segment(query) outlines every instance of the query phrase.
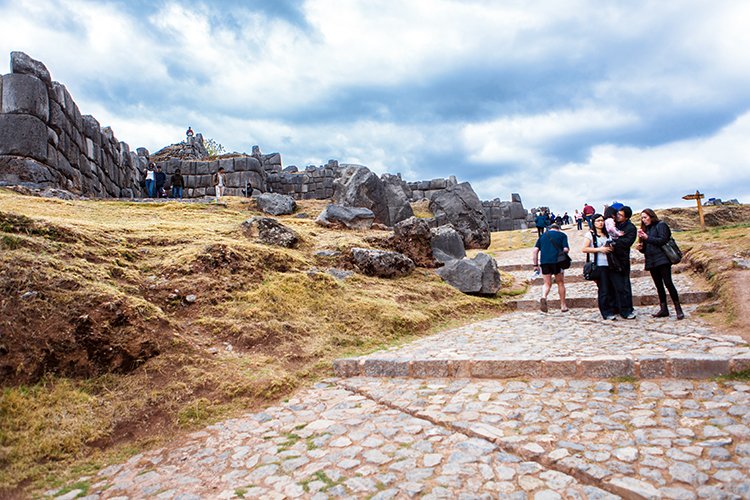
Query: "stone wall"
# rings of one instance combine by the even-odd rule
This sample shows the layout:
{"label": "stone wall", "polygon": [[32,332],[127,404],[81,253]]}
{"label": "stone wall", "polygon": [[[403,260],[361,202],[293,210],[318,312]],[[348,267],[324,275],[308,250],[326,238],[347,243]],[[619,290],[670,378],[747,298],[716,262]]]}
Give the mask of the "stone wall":
{"label": "stone wall", "polygon": [[338,176],[339,166],[337,161],[329,160],[328,164],[321,166],[307,166],[304,171],[298,171],[297,167],[293,165],[281,170],[280,166],[269,174],[268,185],[270,191],[291,196],[296,199],[328,199],[333,196],[334,188],[334,178]]}
{"label": "stone wall", "polygon": [[430,200],[434,193],[444,190],[450,186],[454,186],[458,184],[455,176],[451,176],[448,178],[441,178],[424,181],[411,182],[407,182],[407,184],[412,193],[411,201],[418,201],[422,199]]}
{"label": "stone wall", "polygon": [[513,193],[511,196],[511,201],[502,201],[497,198],[491,201],[483,201],[482,204],[491,231],[499,231],[525,229],[529,227],[528,222],[529,212],[524,208],[519,194]]}
{"label": "stone wall", "polygon": [[95,118],[82,114],[63,84],[52,81],[46,66],[20,52],[11,52],[11,73],[0,77],[0,185],[17,184],[38,188],[53,187],[92,197],[128,197],[140,194],[138,166],[146,167],[147,160],[131,150],[126,143],[118,141],[109,127],[102,128]]}
{"label": "stone wall", "polygon": [[268,191],[268,175],[258,158],[246,155],[240,155],[235,157],[210,161],[188,160],[173,158],[156,162],[167,175],[167,187],[169,187],[171,175],[179,168],[184,178],[185,186],[183,197],[190,198],[194,197],[213,196],[215,192],[212,181],[212,176],[220,167],[225,169],[225,195],[232,196],[247,196],[246,191],[248,184],[256,194]]}

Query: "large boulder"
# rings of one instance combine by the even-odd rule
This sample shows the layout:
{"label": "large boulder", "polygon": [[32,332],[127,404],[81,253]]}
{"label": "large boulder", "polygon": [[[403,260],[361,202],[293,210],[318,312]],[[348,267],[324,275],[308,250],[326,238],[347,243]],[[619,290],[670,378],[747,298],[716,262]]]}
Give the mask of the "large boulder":
{"label": "large boulder", "polygon": [[444,264],[451,260],[462,259],[466,256],[463,237],[452,225],[448,224],[431,229],[431,248],[434,259],[438,262]]}
{"label": "large boulder", "polygon": [[48,149],[47,145],[49,136],[46,124],[36,117],[26,114],[0,114],[0,155],[10,155],[28,157],[44,162],[48,160]]}
{"label": "large boulder", "polygon": [[345,165],[340,168],[339,177],[334,180],[334,189],[333,200],[335,204],[353,207],[360,207],[369,209],[375,214],[375,221],[390,226],[392,225],[384,186],[381,180],[365,166],[357,165]]}
{"label": "large boulder", "polygon": [[413,216],[414,212],[410,204],[410,200],[412,196],[412,191],[406,182],[401,179],[400,175],[384,174],[381,177],[385,192],[386,202],[388,208],[390,221],[394,225]]}
{"label": "large boulder", "polygon": [[49,121],[49,107],[48,90],[44,83],[39,79],[31,75],[25,74],[11,74],[3,76],[2,93],[0,112],[12,114],[27,114],[35,116],[45,123]]}
{"label": "large boulder", "polygon": [[349,229],[370,229],[375,218],[375,214],[370,209],[345,206],[333,204],[329,204],[321,213],[316,220],[316,223],[325,227],[341,227]]}
{"label": "large boulder", "polygon": [[254,198],[259,209],[265,213],[273,215],[288,215],[293,213],[296,208],[296,201],[290,196],[277,193],[263,193]]}
{"label": "large boulder", "polygon": [[458,260],[452,260],[448,262],[441,268],[437,269],[437,274],[445,281],[452,286],[465,293],[483,295],[495,295],[499,290],[501,286],[501,278],[495,260],[490,256],[480,252],[474,259],[470,259],[466,258]]}
{"label": "large boulder", "polygon": [[465,248],[487,249],[490,244],[490,231],[481,202],[469,183],[464,182],[435,193],[430,200],[429,209],[437,220],[438,225],[452,224],[457,231],[462,234]]}
{"label": "large boulder", "polygon": [[405,276],[412,272],[415,268],[414,262],[406,256],[397,252],[358,248],[351,249],[351,259],[356,268],[365,275],[386,278],[391,278]]}
{"label": "large boulder", "polygon": [[431,228],[428,221],[413,216],[394,225],[394,234],[388,239],[388,247],[396,251],[404,254],[414,261],[417,266],[424,267],[435,267],[436,263],[433,254],[431,244]]}
{"label": "large boulder", "polygon": [[290,248],[296,247],[299,242],[299,238],[296,232],[290,229],[272,218],[260,217],[253,217],[242,223],[243,229],[251,236],[257,237],[262,243]]}

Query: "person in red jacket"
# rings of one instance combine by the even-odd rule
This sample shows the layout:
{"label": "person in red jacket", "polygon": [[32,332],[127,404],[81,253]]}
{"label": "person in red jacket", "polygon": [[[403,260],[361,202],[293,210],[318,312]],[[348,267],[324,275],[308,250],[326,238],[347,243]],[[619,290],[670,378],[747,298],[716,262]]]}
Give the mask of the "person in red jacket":
{"label": "person in red jacket", "polygon": [[590,230],[594,230],[592,221],[592,217],[595,212],[595,208],[587,203],[585,202],[582,210],[583,216],[589,226]]}

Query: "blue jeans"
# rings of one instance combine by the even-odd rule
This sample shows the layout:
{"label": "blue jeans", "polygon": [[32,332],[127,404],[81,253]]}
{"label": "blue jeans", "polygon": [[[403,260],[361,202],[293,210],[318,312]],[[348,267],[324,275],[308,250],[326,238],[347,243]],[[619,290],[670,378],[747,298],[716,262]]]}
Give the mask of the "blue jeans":
{"label": "blue jeans", "polygon": [[147,195],[148,197],[153,198],[154,196],[154,180],[150,180],[148,178],[145,182],[146,189]]}
{"label": "blue jeans", "polygon": [[183,188],[181,187],[177,187],[173,186],[171,190],[173,198],[177,198],[182,199],[183,197]]}

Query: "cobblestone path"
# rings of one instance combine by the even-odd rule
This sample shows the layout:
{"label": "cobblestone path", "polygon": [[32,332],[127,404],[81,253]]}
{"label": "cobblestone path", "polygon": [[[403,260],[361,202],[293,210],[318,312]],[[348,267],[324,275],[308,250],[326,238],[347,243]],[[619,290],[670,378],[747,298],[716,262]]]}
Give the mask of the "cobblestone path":
{"label": "cobblestone path", "polygon": [[[700,498],[750,498],[750,382],[715,379],[717,375],[750,368],[750,346],[742,339],[717,332],[693,315],[694,307],[687,307],[687,319],[650,318],[651,307],[637,307],[637,320],[604,321],[585,303],[567,313],[523,310],[437,334],[404,346],[334,363],[337,377],[301,391],[284,404],[206,428],[162,449],[146,452],[85,479],[91,488],[64,493],[46,492],[51,497],[187,499],[200,498],[515,498],[519,499]],[[498,255],[499,263],[517,274],[531,262],[529,249]],[[634,291],[643,297],[655,295],[648,276],[634,272]],[[679,292],[703,291],[685,272],[677,280]],[[595,285],[579,281],[573,290],[583,298],[593,295]],[[520,301],[536,301],[540,292],[534,285]],[[581,236],[574,233],[571,243],[574,255]]]}

